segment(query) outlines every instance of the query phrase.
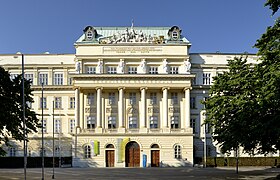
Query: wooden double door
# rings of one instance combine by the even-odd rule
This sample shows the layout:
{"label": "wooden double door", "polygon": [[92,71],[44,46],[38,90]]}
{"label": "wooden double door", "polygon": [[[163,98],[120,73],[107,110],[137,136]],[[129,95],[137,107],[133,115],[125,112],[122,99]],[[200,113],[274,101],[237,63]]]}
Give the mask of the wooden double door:
{"label": "wooden double door", "polygon": [[160,165],[160,151],[158,150],[151,150],[151,167],[159,167]]}
{"label": "wooden double door", "polygon": [[130,142],[126,145],[125,154],[125,159],[126,167],[140,167],[140,148],[138,144],[139,143],[134,142]]}
{"label": "wooden double door", "polygon": [[114,150],[106,150],[106,167],[114,167],[115,161],[115,155]]}

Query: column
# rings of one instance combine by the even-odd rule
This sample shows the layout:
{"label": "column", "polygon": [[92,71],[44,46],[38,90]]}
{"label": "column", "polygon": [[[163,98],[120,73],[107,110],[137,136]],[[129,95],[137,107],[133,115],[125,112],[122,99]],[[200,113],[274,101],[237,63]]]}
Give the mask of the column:
{"label": "column", "polygon": [[80,108],[79,117],[80,121],[79,123],[81,127],[81,129],[85,129],[86,126],[85,125],[86,122],[84,120],[84,93],[80,91],[79,96],[79,110]]}
{"label": "column", "polygon": [[101,119],[102,121],[102,111],[101,107],[102,109],[101,95],[102,91],[102,87],[98,87],[96,88],[97,92],[97,98],[96,96],[97,100],[96,108],[97,106],[96,117],[96,127],[98,128],[102,128]]}
{"label": "column", "polygon": [[118,116],[119,128],[124,128],[124,87],[120,87],[119,89],[118,87],[119,92],[119,96],[118,107]]}
{"label": "column", "polygon": [[163,94],[163,100],[162,102],[163,106],[162,110],[163,108],[162,118],[161,127],[164,128],[168,128],[168,89],[170,88],[166,87],[164,87],[162,88]]}
{"label": "column", "polygon": [[140,88],[141,94],[141,105],[140,120],[140,128],[146,128],[146,89],[148,88],[144,87],[142,87]]}
{"label": "column", "polygon": [[78,88],[76,88],[75,91],[75,118],[76,126],[79,127],[80,127],[79,111],[79,100],[80,92]]}
{"label": "column", "polygon": [[190,93],[191,87],[186,88],[184,89],[185,93],[185,120],[182,119],[181,122],[182,128],[190,128]]}

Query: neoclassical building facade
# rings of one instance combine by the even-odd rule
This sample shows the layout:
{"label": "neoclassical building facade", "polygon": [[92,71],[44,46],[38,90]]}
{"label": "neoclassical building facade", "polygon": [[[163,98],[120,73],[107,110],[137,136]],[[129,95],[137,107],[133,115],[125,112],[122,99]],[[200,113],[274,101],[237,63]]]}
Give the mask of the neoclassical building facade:
{"label": "neoclassical building facade", "polygon": [[[38,156],[42,153],[51,157],[54,149],[56,156],[66,157],[73,156],[72,165],[78,167],[148,167],[171,166],[191,166],[202,158],[205,151],[208,156],[223,156],[219,153],[219,149],[212,141],[208,129],[202,126],[205,116],[201,101],[208,96],[208,92],[212,81],[212,77],[227,70],[226,61],[242,54],[210,53],[189,53],[191,44],[183,35],[180,27],[132,27],[95,27],[89,26],[85,28],[82,35],[75,43],[76,54],[30,54],[24,55],[25,65],[25,77],[31,80],[34,97],[34,103],[27,104],[37,113],[43,125],[45,148],[41,149],[41,130],[37,133],[29,134],[28,151],[28,156]],[[10,72],[12,78],[21,73],[21,54],[1,54],[0,59],[0,65]],[[23,144],[12,140],[13,147],[6,147],[7,156],[23,156]],[[256,55],[252,54],[248,56],[248,61],[254,63],[257,59]],[[52,148],[53,131],[55,135],[55,149]],[[43,84],[44,96],[41,95]]]}

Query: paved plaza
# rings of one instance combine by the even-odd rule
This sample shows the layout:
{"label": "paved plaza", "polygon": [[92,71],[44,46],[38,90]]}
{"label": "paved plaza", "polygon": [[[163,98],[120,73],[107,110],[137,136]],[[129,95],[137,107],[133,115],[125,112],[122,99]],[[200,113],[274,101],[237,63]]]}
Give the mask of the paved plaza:
{"label": "paved plaza", "polygon": [[[132,179],[150,179],[154,180],[161,179],[161,180],[174,179],[178,180],[181,179],[194,179],[201,180],[206,179],[210,180],[235,179],[250,179],[255,180],[270,179],[268,180],[274,179],[280,172],[280,168],[260,167],[239,167],[239,174],[237,175],[234,168],[203,168],[185,167],[183,168],[55,168],[55,179],[60,180],[91,180],[98,179],[96,180],[125,179],[127,180]],[[0,169],[0,180],[20,180],[24,179],[24,173],[23,169]],[[27,180],[35,180],[42,179],[42,168],[27,168]],[[52,179],[53,168],[44,168],[44,179],[47,180]]]}

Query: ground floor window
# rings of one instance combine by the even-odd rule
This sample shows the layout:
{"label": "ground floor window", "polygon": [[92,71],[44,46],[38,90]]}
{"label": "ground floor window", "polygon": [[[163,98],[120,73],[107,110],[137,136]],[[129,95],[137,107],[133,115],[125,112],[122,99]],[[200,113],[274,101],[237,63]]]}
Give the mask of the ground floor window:
{"label": "ground floor window", "polygon": [[174,158],[179,159],[181,159],[182,158],[181,147],[180,145],[175,145],[174,148]]}
{"label": "ground floor window", "polygon": [[84,158],[87,158],[85,159],[90,158],[91,158],[91,149],[90,145],[86,145],[85,147],[84,145]]}

